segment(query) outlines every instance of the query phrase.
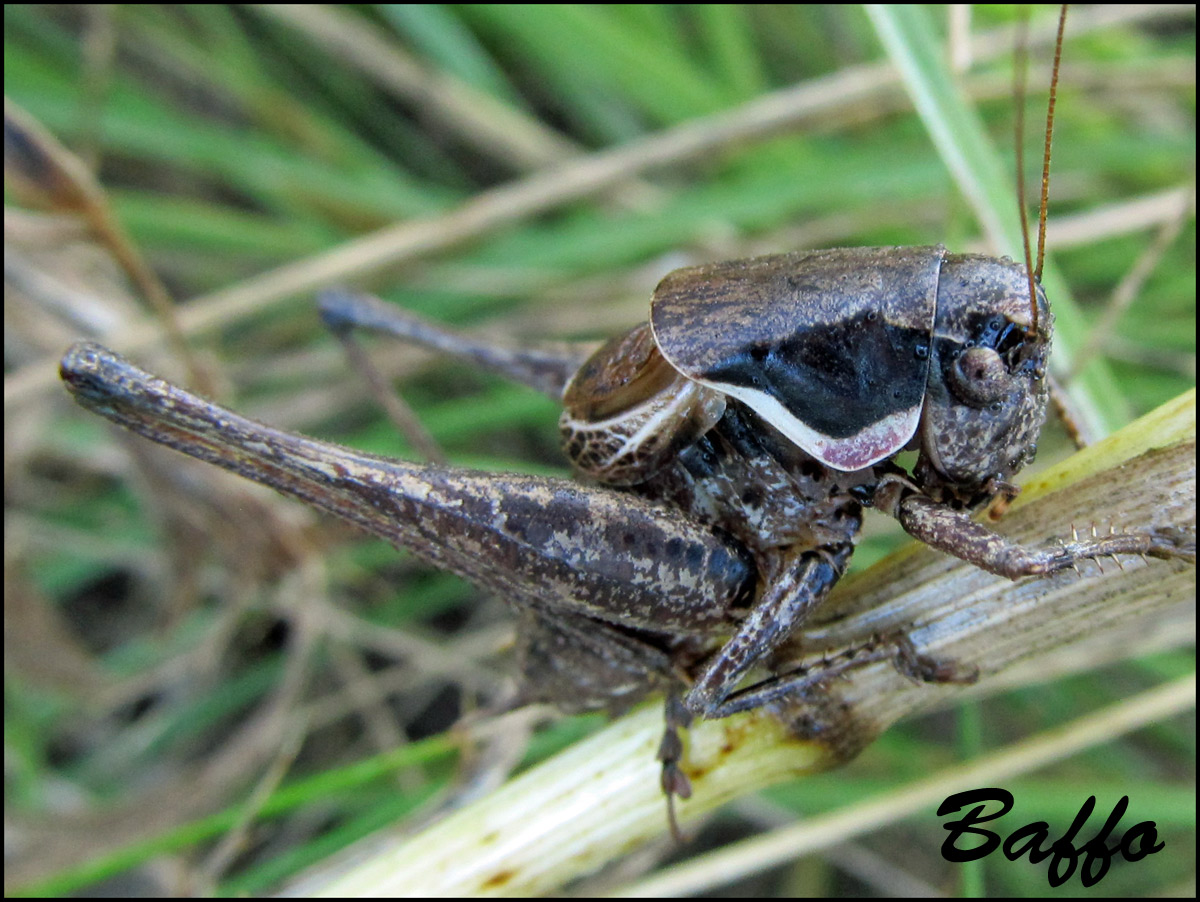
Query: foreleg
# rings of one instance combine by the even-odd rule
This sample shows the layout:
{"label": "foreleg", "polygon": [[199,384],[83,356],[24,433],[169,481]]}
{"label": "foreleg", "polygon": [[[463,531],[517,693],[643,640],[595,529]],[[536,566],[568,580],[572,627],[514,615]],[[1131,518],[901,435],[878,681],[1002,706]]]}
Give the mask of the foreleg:
{"label": "foreleg", "polygon": [[984,525],[973,520],[967,512],[950,509],[922,495],[910,493],[899,483],[890,483],[876,492],[875,503],[878,508],[894,516],[908,533],[922,542],[989,572],[1015,580],[1027,576],[1042,576],[1075,567],[1079,561],[1121,555],[1144,555],[1157,558],[1194,557],[1196,549],[1180,536],[1150,532],[1135,534],[1115,533],[1064,542],[1053,548],[1028,548],[993,532]]}

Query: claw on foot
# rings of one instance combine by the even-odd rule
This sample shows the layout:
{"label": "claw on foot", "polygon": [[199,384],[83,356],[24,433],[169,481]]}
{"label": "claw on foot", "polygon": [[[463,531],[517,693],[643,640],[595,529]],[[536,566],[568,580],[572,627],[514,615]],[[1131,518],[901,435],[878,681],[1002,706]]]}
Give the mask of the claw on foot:
{"label": "claw on foot", "polygon": [[692,786],[680,766],[684,750],[680,731],[690,726],[692,717],[679,696],[673,693],[668,695],[665,713],[666,726],[656,757],[662,763],[660,783],[667,800],[667,814],[671,834],[675,841],[682,845],[686,840],[676,818],[675,798],[688,799],[692,794]]}

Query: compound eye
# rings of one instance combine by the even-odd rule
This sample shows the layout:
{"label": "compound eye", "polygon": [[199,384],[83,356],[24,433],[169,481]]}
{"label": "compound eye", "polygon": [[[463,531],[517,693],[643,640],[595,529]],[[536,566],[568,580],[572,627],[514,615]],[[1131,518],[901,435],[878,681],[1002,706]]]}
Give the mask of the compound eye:
{"label": "compound eye", "polygon": [[995,349],[984,347],[972,347],[960,354],[951,366],[948,381],[951,392],[963,402],[976,407],[982,407],[998,402],[1006,395],[1009,385],[1009,373],[1004,361]]}

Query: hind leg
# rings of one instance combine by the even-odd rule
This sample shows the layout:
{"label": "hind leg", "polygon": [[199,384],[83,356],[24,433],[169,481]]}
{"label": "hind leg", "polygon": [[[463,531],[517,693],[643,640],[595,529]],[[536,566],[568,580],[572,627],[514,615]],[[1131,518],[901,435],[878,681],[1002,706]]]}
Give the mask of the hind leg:
{"label": "hind leg", "polygon": [[321,293],[318,302],[319,311],[324,324],[344,343],[353,341],[352,334],[357,328],[388,334],[427,349],[459,358],[478,367],[540,391],[556,400],[560,400],[566,383],[597,346],[593,343],[541,342],[517,345],[492,339],[477,338],[446,328],[373,296],[341,289],[330,289]]}

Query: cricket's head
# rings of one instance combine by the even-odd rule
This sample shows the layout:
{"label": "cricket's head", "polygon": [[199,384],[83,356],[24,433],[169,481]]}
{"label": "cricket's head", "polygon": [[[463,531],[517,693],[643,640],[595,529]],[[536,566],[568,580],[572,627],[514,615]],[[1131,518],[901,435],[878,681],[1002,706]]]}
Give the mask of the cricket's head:
{"label": "cricket's head", "polygon": [[997,493],[1015,494],[1009,479],[1034,457],[1049,395],[1048,367],[1054,321],[1041,285],[1045,246],[1049,179],[1055,103],[1067,6],[1061,6],[1048,100],[1035,263],[1024,196],[1023,134],[1024,68],[1024,28],[1020,29],[1016,64],[1017,126],[1016,130],[1017,198],[1024,249],[1024,263],[966,255],[948,257],[941,268],[932,357],[920,435],[921,454],[915,475],[927,492],[970,507]]}
{"label": "cricket's head", "polygon": [[925,489],[972,504],[1012,478],[1036,453],[1036,441],[1045,417],[1048,394],[1048,363],[1054,322],[1041,286],[1035,286],[1036,308],[1030,302],[1030,282],[1026,266],[1009,260],[972,255],[948,255],[942,266],[938,292],[938,311],[931,348],[931,362],[919,433],[921,455],[915,474]]}

